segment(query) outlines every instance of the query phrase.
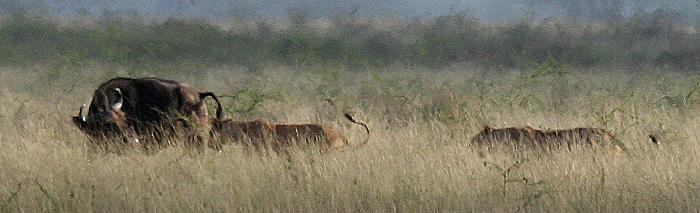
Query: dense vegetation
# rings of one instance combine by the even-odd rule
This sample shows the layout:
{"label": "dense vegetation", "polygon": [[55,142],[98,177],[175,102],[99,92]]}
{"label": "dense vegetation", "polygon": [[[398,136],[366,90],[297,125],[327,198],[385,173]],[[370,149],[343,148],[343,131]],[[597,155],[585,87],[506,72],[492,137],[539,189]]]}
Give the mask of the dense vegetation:
{"label": "dense vegetation", "polygon": [[[226,29],[217,24],[199,20],[170,19],[150,22],[125,18],[101,19],[90,24],[61,24],[48,18],[30,17],[20,15],[4,18],[0,25],[0,65],[22,65],[44,62],[77,65],[95,62],[130,67],[156,64],[193,63],[210,67],[222,65],[242,65],[256,71],[269,64],[301,66],[320,64],[342,65],[350,69],[366,67],[380,67],[395,64],[417,65],[438,68],[457,63],[465,63],[494,68],[517,68],[528,67],[552,59],[566,65],[584,68],[613,65],[634,68],[653,66],[665,66],[692,71],[700,66],[700,38],[694,27],[678,20],[680,15],[670,10],[659,9],[649,13],[640,13],[630,19],[604,22],[557,19],[542,21],[495,24],[483,22],[465,15],[455,15],[413,20],[384,20],[367,18],[337,17],[331,20],[311,20],[302,14],[293,15],[283,24],[272,22],[259,21],[251,27]],[[316,27],[320,21],[325,27]]]}
{"label": "dense vegetation", "polygon": [[[235,145],[225,146],[222,153],[191,154],[183,147],[172,147],[152,155],[137,152],[118,155],[92,152],[84,147],[88,140],[69,122],[80,104],[88,102],[95,87],[122,68],[96,67],[64,70],[54,77],[42,66],[0,69],[0,211],[16,212],[111,211],[144,212],[273,211],[328,212],[456,212],[482,211],[493,212],[589,212],[593,211],[654,212],[697,212],[700,208],[700,153],[698,119],[698,75],[664,70],[652,71],[599,70],[592,73],[560,68],[551,65],[529,72],[483,70],[454,66],[442,70],[414,69],[400,66],[374,71],[347,72],[340,68],[297,69],[286,67],[268,68],[252,73],[241,68],[205,69],[196,74],[151,71],[142,75],[166,76],[221,94],[236,94],[236,98],[222,98],[228,116],[237,120],[260,119],[283,123],[319,123],[336,127],[355,144],[365,138],[364,130],[342,119],[342,112],[351,112],[370,126],[372,133],[369,144],[360,148],[325,154],[304,152],[292,157],[251,155]],[[589,126],[610,129],[629,149],[628,154],[585,149],[516,153],[494,152],[482,159],[473,151],[468,141],[487,124],[496,127],[531,125],[538,128],[567,128]],[[656,147],[648,141],[647,134],[657,135],[663,143]],[[337,108],[326,103],[325,98],[332,98]]]}
{"label": "dense vegetation", "polygon": [[[311,20],[298,13],[281,22],[263,21],[235,25],[208,21],[176,19],[145,21],[134,18],[81,19],[14,16],[0,19],[0,181],[0,212],[125,211],[131,212],[284,211],[315,212],[546,212],[697,212],[700,208],[700,135],[698,128],[700,75],[688,71],[700,69],[700,38],[692,25],[675,20],[673,11],[658,10],[615,21],[579,21],[562,19],[513,23],[488,23],[462,15],[410,20],[399,20],[340,17],[329,20]],[[365,133],[341,118],[343,112],[350,112],[370,126],[372,133],[368,146],[336,153],[322,154],[307,150],[284,156],[250,154],[234,145],[225,146],[223,152],[192,153],[177,145],[151,155],[136,151],[119,154],[98,152],[85,148],[89,141],[69,121],[83,102],[88,104],[96,86],[114,76],[144,77],[155,76],[186,82],[196,88],[219,93],[228,117],[237,120],[263,119],[281,123],[317,123],[334,127],[354,142],[365,138]],[[474,152],[469,140],[486,125],[501,127],[530,125],[539,128],[599,127],[610,130],[629,149],[622,153],[601,149],[501,151],[489,152],[483,159]],[[648,135],[659,137],[661,145],[651,144]]]}

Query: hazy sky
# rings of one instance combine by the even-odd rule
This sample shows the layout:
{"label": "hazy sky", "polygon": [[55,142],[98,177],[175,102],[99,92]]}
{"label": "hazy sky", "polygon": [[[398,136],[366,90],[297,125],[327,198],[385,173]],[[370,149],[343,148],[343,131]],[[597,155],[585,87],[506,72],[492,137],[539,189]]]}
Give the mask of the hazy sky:
{"label": "hazy sky", "polygon": [[313,17],[355,14],[359,16],[423,17],[459,13],[465,13],[482,19],[493,20],[507,20],[520,19],[534,15],[538,18],[556,17],[577,14],[584,16],[597,16],[592,10],[597,10],[617,4],[624,16],[628,16],[635,10],[651,10],[661,7],[673,8],[684,13],[697,13],[697,0],[358,0],[354,1],[346,0],[296,0],[292,1],[282,0],[0,0],[0,12],[6,13],[23,7],[38,14],[67,15],[80,13],[84,14],[99,15],[105,11],[110,11],[120,13],[136,13],[157,16],[167,16],[217,18],[228,18],[237,17],[248,18],[271,17],[285,17],[292,12],[304,12]]}

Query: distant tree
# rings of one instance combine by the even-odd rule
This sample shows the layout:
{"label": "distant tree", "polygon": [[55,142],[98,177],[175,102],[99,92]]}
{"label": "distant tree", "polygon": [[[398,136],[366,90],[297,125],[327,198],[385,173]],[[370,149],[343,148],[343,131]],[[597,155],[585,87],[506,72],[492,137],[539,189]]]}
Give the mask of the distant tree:
{"label": "distant tree", "polygon": [[565,13],[568,17],[575,18],[579,18],[584,16],[583,8],[580,0],[560,0],[562,6],[566,7],[565,9]]}
{"label": "distant tree", "polygon": [[1,1],[0,2],[0,15],[10,15],[14,16],[18,15],[22,15],[26,13],[26,8],[18,1],[20,0],[3,0]]}

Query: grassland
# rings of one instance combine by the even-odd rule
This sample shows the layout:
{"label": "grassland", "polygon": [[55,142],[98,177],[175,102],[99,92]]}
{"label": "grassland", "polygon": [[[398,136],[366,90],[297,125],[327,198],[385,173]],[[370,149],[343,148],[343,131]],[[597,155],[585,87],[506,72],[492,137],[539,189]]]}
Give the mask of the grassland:
{"label": "grassland", "polygon": [[[13,66],[0,68],[0,212],[88,211],[99,212],[174,212],[247,211],[344,212],[466,212],[473,211],[514,212],[550,211],[695,212],[700,210],[700,142],[697,89],[699,80],[695,74],[656,69],[631,71],[612,69],[576,69],[547,62],[533,69],[512,69],[496,70],[460,65],[436,69],[396,65],[378,69],[347,70],[329,66],[296,67],[270,66],[253,73],[242,67],[135,69],[126,69],[94,63],[79,67]],[[356,142],[364,138],[363,130],[342,120],[342,112],[351,112],[370,126],[373,132],[370,143],[364,147],[331,154],[297,153],[293,157],[249,155],[234,146],[226,146],[221,153],[189,154],[180,147],[173,147],[151,155],[135,152],[121,155],[87,152],[85,137],[68,122],[81,103],[88,103],[92,92],[99,83],[113,76],[159,76],[188,82],[196,88],[237,97],[223,99],[228,115],[235,119],[264,118],[274,122],[297,123],[320,123],[336,127]],[[600,150],[556,151],[544,154],[528,153],[513,154],[497,152],[480,159],[469,145],[469,141],[484,125],[499,127],[529,125],[542,128],[566,128],[584,126],[608,128],[629,148],[629,153],[616,155]],[[647,134],[657,134],[664,143],[659,148],[648,143]],[[326,103],[327,97],[337,104],[337,109]]]}

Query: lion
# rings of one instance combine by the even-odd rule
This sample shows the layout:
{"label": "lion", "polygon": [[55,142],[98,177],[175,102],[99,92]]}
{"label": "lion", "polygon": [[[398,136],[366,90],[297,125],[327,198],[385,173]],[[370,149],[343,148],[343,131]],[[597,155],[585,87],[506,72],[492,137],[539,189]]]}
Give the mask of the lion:
{"label": "lion", "polygon": [[612,146],[618,149],[626,150],[625,148],[615,137],[610,131],[599,128],[578,128],[558,130],[542,130],[536,129],[530,126],[518,127],[512,127],[496,129],[486,126],[482,131],[472,138],[471,144],[484,148],[492,149],[496,146],[501,146],[505,145],[515,148],[530,148],[553,149],[562,147],[566,147],[571,151],[573,146],[579,145],[592,146]]}
{"label": "lion", "polygon": [[512,127],[496,129],[486,125],[482,131],[472,138],[471,143],[475,145],[484,146],[492,146],[498,144],[514,144],[535,143],[536,134],[539,131],[529,126],[521,127]]}
{"label": "lion", "polygon": [[[257,151],[261,151],[272,150],[278,152],[290,149],[314,146],[318,146],[321,152],[337,151],[351,145],[347,138],[331,127],[315,124],[275,124],[269,123],[263,120],[245,121],[236,121],[228,119],[226,120],[217,120],[213,121],[212,137],[219,140],[219,144],[228,143],[232,143],[241,145],[246,149],[253,149]],[[355,120],[349,113],[344,116],[351,122],[363,126],[367,133],[366,139],[360,144],[354,147],[360,147],[368,144],[370,131],[366,124]]]}
{"label": "lion", "polygon": [[565,146],[571,151],[572,146],[580,145],[591,146],[611,146],[623,149],[622,145],[611,132],[605,129],[597,128],[572,128],[574,129],[540,131],[536,136],[536,140],[541,143],[539,144],[546,145],[551,148]]}
{"label": "lion", "polygon": [[471,145],[478,147],[478,155],[481,157],[485,157],[485,150],[491,151],[499,147],[502,148],[518,149],[522,147],[531,147],[536,146],[536,136],[539,131],[529,126],[521,127],[516,127],[500,128],[496,129],[486,125],[483,130],[471,139]]}

